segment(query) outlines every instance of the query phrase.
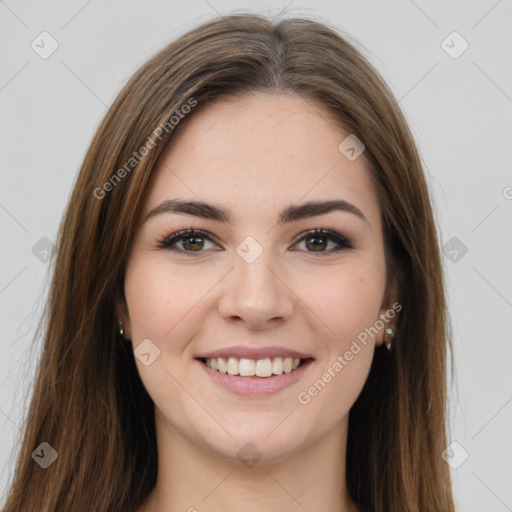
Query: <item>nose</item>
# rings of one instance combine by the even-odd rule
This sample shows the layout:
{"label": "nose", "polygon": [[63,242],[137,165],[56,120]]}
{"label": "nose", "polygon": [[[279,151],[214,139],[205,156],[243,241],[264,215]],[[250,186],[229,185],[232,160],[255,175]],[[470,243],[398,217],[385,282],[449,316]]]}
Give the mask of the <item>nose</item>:
{"label": "nose", "polygon": [[218,306],[220,315],[227,321],[242,323],[249,329],[259,330],[272,327],[289,319],[293,313],[295,298],[293,293],[287,284],[279,268],[264,251],[256,260],[250,263],[245,261],[235,253],[234,258],[233,269],[224,280]]}

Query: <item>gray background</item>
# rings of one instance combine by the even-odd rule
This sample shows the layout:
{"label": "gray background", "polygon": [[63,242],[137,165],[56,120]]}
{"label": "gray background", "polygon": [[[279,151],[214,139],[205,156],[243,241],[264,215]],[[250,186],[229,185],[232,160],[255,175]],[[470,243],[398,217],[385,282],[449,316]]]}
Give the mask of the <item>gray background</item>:
{"label": "gray background", "polygon": [[[442,244],[448,244],[444,259],[454,339],[456,374],[450,385],[451,441],[456,441],[446,456],[451,465],[459,512],[512,511],[512,435],[511,321],[512,317],[511,224],[512,210],[511,135],[512,123],[512,0],[431,2],[423,0],[339,2],[330,1],[242,2],[223,0],[191,0],[187,2],[74,0],[69,2],[0,0],[0,153],[1,157],[0,230],[2,241],[0,285],[1,344],[0,375],[0,502],[11,471],[37,354],[29,351],[48,287],[47,245],[55,239],[57,228],[78,169],[90,139],[112,99],[139,65],[167,42],[213,16],[243,9],[274,15],[285,9],[286,15],[304,15],[331,22],[363,44],[367,56],[385,78],[400,101],[418,143],[434,199]],[[51,50],[51,39],[39,35],[46,30],[59,45],[56,51],[44,60],[31,46],[32,42],[40,52]],[[455,30],[463,39],[449,35]],[[468,49],[458,56],[467,41]]]}

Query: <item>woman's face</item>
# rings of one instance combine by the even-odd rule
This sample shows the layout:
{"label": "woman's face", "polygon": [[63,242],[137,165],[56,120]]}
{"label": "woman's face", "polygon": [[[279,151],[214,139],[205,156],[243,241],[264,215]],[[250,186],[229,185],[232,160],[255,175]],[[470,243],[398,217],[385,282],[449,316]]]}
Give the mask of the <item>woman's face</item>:
{"label": "woman's face", "polygon": [[[385,291],[385,260],[379,204],[364,163],[364,152],[359,158],[348,142],[337,148],[347,136],[326,118],[321,107],[294,95],[260,94],[214,101],[192,115],[177,131],[152,176],[126,270],[125,293],[128,310],[123,318],[127,337],[132,340],[139,374],[155,405],[157,429],[201,449],[203,453],[236,459],[261,457],[261,461],[275,461],[313,445],[330,434],[338,435],[347,424],[349,410],[358,396],[369,373],[375,345],[382,342],[382,315],[390,306],[383,303]],[[174,240],[168,238],[175,233],[187,229],[201,230]],[[338,200],[339,209],[322,208],[321,204]],[[178,208],[181,202],[201,204]],[[317,228],[331,233],[306,233]]]}

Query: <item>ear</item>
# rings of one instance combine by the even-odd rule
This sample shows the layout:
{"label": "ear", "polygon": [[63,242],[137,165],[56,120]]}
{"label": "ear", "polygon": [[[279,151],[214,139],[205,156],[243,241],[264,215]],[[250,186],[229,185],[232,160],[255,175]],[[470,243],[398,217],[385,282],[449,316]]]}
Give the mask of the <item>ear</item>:
{"label": "ear", "polygon": [[122,322],[122,327],[124,334],[124,338],[128,340],[132,339],[130,319],[126,302],[123,293],[123,295],[116,300],[116,324],[118,331],[121,327],[120,323]]}
{"label": "ear", "polygon": [[399,287],[398,282],[395,278],[390,284],[385,292],[379,313],[379,331],[376,340],[376,345],[380,346],[384,344],[384,339],[385,329],[392,328],[396,334],[399,313],[402,309],[402,306],[399,301]]}

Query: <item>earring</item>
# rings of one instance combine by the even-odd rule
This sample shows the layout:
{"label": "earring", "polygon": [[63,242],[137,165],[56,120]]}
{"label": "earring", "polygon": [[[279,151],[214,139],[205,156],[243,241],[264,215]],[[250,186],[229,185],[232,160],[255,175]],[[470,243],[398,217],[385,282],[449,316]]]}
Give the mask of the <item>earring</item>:
{"label": "earring", "polygon": [[395,336],[395,330],[392,328],[386,328],[384,334],[383,338],[384,338],[385,345],[388,351],[392,350],[391,349],[392,341]]}
{"label": "earring", "polygon": [[122,339],[124,335],[123,322],[119,322],[120,327],[119,334],[119,335]]}

